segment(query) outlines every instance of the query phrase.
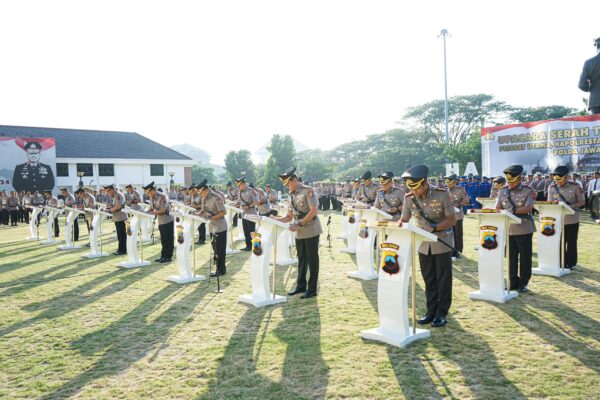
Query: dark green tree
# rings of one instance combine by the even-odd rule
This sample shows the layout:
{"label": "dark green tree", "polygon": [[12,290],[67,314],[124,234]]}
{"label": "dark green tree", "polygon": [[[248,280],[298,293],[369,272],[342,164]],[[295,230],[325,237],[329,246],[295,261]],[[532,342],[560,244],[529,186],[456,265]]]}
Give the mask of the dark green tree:
{"label": "dark green tree", "polygon": [[228,179],[232,181],[242,176],[245,176],[248,183],[255,182],[256,175],[255,174],[255,167],[251,158],[251,153],[247,150],[241,150],[237,151],[231,151],[226,154],[225,161],[225,168],[227,172]]}
{"label": "dark green tree", "polygon": [[207,180],[210,185],[218,183],[212,167],[197,165],[192,166],[192,182],[198,184],[204,179],[208,179]]}
{"label": "dark green tree", "polygon": [[295,165],[296,153],[292,137],[288,135],[283,135],[276,134],[272,136],[270,145],[267,148],[270,154],[262,174],[261,185],[269,183],[274,190],[285,190],[279,179],[278,175]]}
{"label": "dark green tree", "polygon": [[531,107],[514,108],[509,115],[510,120],[519,123],[563,118],[565,117],[574,115],[577,111],[576,109],[558,105],[551,105],[553,106]]}

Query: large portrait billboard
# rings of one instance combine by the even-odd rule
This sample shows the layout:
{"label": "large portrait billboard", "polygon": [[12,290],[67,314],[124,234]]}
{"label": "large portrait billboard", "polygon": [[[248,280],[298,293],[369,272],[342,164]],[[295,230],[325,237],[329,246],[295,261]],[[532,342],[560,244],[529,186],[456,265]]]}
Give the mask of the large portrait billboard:
{"label": "large portrait billboard", "polygon": [[567,165],[571,171],[594,171],[600,168],[600,114],[576,117],[484,128],[482,132],[481,142],[482,146],[482,174],[486,176],[496,176],[501,175],[504,168],[513,164],[521,164],[528,173],[542,172],[547,173],[559,165]]}
{"label": "large portrait billboard", "polygon": [[56,157],[55,138],[4,137],[0,137],[0,190],[10,191],[15,190],[19,192],[24,191],[29,191],[33,193],[35,191],[41,192],[45,190],[54,190],[55,186],[55,175]]}

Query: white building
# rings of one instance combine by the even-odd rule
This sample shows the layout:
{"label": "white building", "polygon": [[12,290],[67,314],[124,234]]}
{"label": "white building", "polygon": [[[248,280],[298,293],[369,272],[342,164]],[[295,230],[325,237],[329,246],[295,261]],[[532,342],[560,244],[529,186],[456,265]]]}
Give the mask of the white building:
{"label": "white building", "polygon": [[[81,179],[86,187],[99,188],[105,185],[115,184],[121,187],[131,183],[138,188],[154,181],[157,187],[168,189],[172,180],[174,185],[191,185],[191,167],[196,163],[192,159],[176,151],[133,132],[122,132],[10,126],[0,125],[0,133],[4,136],[40,138],[56,138],[56,162],[53,166],[55,178],[55,190],[61,187],[77,188]],[[77,174],[82,173],[81,178]]]}

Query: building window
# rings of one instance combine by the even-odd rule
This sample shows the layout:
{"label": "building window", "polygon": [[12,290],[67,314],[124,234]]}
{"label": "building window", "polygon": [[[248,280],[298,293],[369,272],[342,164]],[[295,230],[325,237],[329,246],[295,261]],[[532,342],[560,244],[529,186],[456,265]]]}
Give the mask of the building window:
{"label": "building window", "polygon": [[68,177],[69,175],[68,163],[57,163],[56,166],[57,176],[60,177]]}
{"label": "building window", "polygon": [[99,176],[114,176],[114,164],[98,164]]}
{"label": "building window", "polygon": [[93,176],[93,164],[89,163],[78,163],[76,167],[77,167],[77,173],[83,172],[85,174],[82,176]]}
{"label": "building window", "polygon": [[150,164],[150,175],[153,176],[164,176],[164,165],[162,164]]}

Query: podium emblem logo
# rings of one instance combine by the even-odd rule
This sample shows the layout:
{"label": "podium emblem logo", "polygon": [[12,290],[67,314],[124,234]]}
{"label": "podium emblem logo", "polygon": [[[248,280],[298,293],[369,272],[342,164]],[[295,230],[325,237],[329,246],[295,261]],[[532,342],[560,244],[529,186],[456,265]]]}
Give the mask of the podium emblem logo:
{"label": "podium emblem logo", "polygon": [[349,210],[348,213],[348,221],[350,224],[354,224],[355,222],[354,212],[353,210]]}
{"label": "podium emblem logo", "polygon": [[498,246],[496,232],[498,227],[490,226],[480,226],[480,246],[488,250],[495,250]]}
{"label": "podium emblem logo", "polygon": [[393,243],[380,243],[381,255],[381,262],[380,266],[383,271],[391,275],[397,274],[400,270],[400,266],[398,260],[398,252],[399,246]]}
{"label": "podium emblem logo", "polygon": [[257,256],[261,256],[263,253],[261,241],[261,234],[257,232],[252,232],[251,234],[252,240],[251,238],[252,246],[252,252]]}
{"label": "podium emblem logo", "polygon": [[126,223],[126,232],[128,236],[132,236],[132,232],[129,220],[127,220]]}
{"label": "podium emblem logo", "polygon": [[176,227],[177,237],[177,241],[179,244],[183,244],[184,242],[184,236],[183,232],[184,230],[183,226],[178,224]]}
{"label": "podium emblem logo", "polygon": [[369,235],[367,225],[366,227],[367,221],[365,220],[360,220],[360,222],[358,236],[364,239],[368,238]]}
{"label": "podium emblem logo", "polygon": [[556,219],[551,217],[542,217],[541,220],[541,234],[542,234],[549,237],[554,235],[555,233],[555,223]]}

